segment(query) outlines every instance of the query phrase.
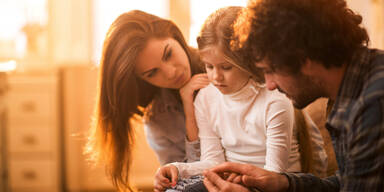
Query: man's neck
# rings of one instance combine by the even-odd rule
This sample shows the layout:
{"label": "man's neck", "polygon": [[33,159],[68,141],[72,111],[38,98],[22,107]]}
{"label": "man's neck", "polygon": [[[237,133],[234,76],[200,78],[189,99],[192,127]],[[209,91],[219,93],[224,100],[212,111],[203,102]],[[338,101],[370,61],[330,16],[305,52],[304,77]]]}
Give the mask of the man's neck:
{"label": "man's neck", "polygon": [[325,68],[324,65],[318,62],[307,60],[305,64],[302,67],[301,72],[306,75],[314,79],[314,80],[318,85],[321,90],[323,95],[322,96],[330,98],[331,100],[335,100],[338,94],[344,75],[346,68],[346,64],[342,65],[341,67],[337,67]]}
{"label": "man's neck", "polygon": [[338,95],[341,84],[343,80],[346,69],[346,65],[345,64],[341,67],[336,67],[328,69],[325,69],[324,73],[322,75],[322,80],[324,83],[324,88],[325,92],[327,95],[331,100],[335,100]]}

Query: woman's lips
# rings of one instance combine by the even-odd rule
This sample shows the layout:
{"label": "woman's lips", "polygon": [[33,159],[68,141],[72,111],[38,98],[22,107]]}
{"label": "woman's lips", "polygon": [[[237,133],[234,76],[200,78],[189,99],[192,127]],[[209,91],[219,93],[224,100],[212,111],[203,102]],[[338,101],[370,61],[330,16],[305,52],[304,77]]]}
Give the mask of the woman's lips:
{"label": "woman's lips", "polygon": [[177,78],[174,83],[177,85],[181,83],[184,79],[184,74],[182,74],[178,77]]}

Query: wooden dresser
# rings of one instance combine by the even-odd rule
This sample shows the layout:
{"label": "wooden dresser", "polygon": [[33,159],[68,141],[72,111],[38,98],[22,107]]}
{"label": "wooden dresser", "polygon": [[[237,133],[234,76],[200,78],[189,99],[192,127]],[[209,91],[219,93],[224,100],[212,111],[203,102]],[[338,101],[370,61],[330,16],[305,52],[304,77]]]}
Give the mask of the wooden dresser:
{"label": "wooden dresser", "polygon": [[7,161],[6,156],[7,158],[6,136],[5,138],[6,132],[6,102],[7,104],[6,97],[6,93],[8,89],[7,81],[6,76],[7,78],[7,74],[4,72],[0,72],[0,192],[4,192],[8,191],[7,172]]}
{"label": "wooden dresser", "polygon": [[54,192],[61,191],[60,162],[60,152],[59,121],[58,108],[59,104],[58,99],[58,80],[55,72],[24,73],[15,73],[9,74],[8,79],[9,85],[8,98],[7,133],[6,131],[7,143],[8,184],[11,192],[21,192],[25,191],[32,192]]}

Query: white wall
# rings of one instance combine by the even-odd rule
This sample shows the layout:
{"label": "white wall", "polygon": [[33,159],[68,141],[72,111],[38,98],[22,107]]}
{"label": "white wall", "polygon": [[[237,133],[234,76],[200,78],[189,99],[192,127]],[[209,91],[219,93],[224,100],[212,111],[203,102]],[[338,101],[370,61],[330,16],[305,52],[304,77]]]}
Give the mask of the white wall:
{"label": "white wall", "polygon": [[49,60],[55,64],[60,65],[64,63],[73,63],[88,64],[91,58],[92,38],[92,0],[48,0],[49,19],[48,23],[49,33]]}
{"label": "white wall", "polygon": [[363,19],[363,24],[366,28],[370,37],[371,42],[370,47],[384,49],[384,0],[347,0],[348,6],[354,11],[362,15]]}
{"label": "white wall", "polygon": [[[98,14],[93,12],[93,8],[94,0],[48,0],[49,19],[48,23],[49,33],[49,47],[48,52],[50,64],[61,65],[64,63],[78,63],[89,64],[94,56],[93,41],[94,32],[93,23],[94,15]],[[371,39],[371,47],[380,48],[384,48],[384,0],[347,0],[349,7],[363,16],[363,24],[367,29]],[[173,0],[169,0],[171,10],[169,15],[180,27],[188,38],[189,34],[188,27],[192,22],[186,17],[190,17],[190,12],[184,9],[190,7],[189,1],[185,1],[181,2]],[[184,17],[180,16],[185,13],[188,15]]]}

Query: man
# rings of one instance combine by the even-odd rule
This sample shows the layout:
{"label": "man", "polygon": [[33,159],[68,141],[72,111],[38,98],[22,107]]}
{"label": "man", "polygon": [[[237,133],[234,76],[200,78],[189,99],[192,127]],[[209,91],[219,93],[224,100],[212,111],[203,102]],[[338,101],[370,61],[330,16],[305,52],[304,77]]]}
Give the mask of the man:
{"label": "man", "polygon": [[[334,103],[327,120],[326,126],[332,138],[339,168],[336,174],[327,178],[318,178],[310,174],[300,173],[275,173],[250,165],[235,163],[225,163],[205,172],[205,177],[204,183],[210,191],[248,191],[254,189],[265,191],[384,191],[384,52],[367,48],[369,38],[365,29],[361,26],[362,18],[348,9],[344,0],[259,0],[255,2],[250,2],[246,10],[239,18],[234,27],[237,34],[234,43],[236,49],[255,64],[255,71],[262,70],[266,81],[266,85],[270,90],[277,89],[282,92],[293,101],[295,107],[302,108],[321,97],[327,97]],[[241,182],[235,183],[227,182],[220,177],[224,173],[236,173],[241,175]]]}

